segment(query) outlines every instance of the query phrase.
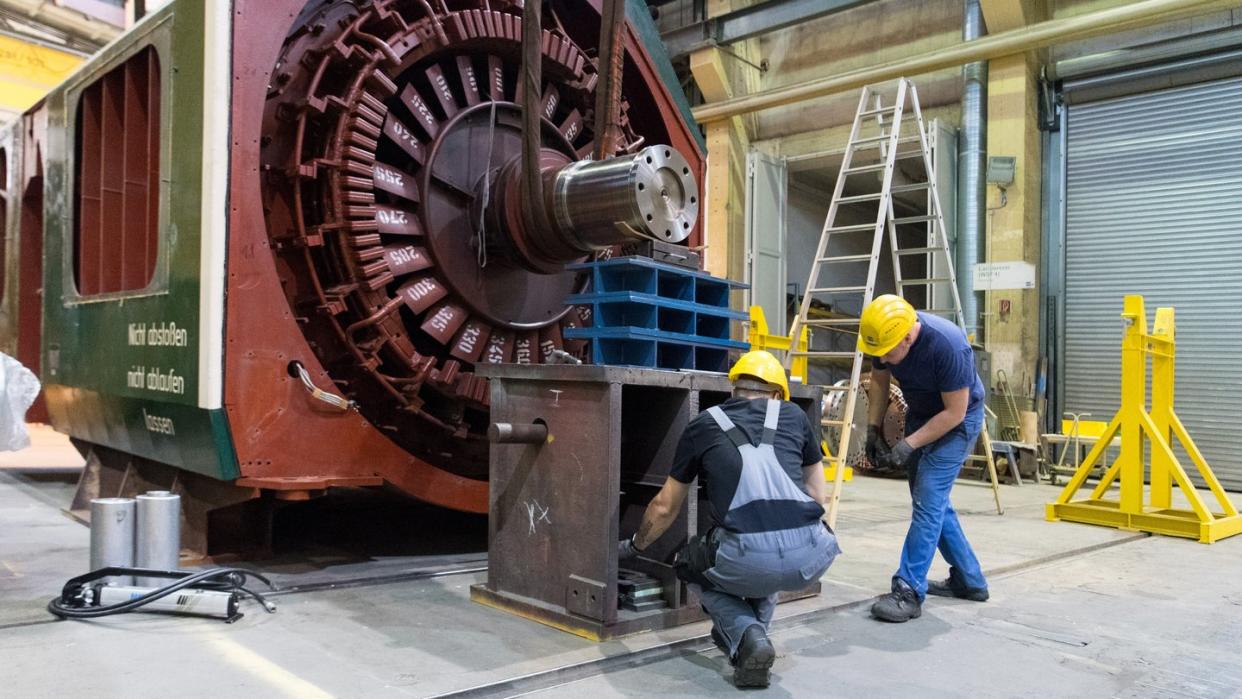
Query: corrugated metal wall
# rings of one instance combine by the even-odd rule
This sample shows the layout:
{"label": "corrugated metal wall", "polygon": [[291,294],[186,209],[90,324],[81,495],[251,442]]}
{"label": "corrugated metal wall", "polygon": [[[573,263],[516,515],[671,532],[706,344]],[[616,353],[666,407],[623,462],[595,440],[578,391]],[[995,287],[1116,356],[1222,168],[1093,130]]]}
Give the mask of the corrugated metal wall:
{"label": "corrugated metal wall", "polygon": [[[1230,490],[1242,490],[1242,282],[1242,77],[1068,107],[1066,154],[1064,409],[1092,413],[1095,420],[1109,420],[1119,405],[1121,311],[1124,294],[1144,294],[1150,319],[1157,305],[1176,307],[1177,355],[1176,410],[1218,476]],[[1183,465],[1193,473],[1193,465],[1182,455]]]}

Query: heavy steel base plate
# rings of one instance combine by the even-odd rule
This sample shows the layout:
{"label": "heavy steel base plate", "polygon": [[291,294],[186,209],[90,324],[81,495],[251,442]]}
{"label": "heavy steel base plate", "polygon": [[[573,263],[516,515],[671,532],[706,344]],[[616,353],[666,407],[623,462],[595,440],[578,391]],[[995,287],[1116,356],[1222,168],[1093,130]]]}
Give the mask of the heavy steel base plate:
{"label": "heavy steel base plate", "polygon": [[[478,603],[526,618],[593,641],[599,642],[643,632],[670,628],[707,619],[707,615],[696,601],[674,609],[666,608],[644,612],[634,612],[622,609],[618,611],[618,617],[616,623],[608,624],[566,612],[563,607],[556,607],[528,598],[488,589],[486,583],[471,585],[471,599]],[[821,583],[816,583],[804,590],[781,594],[779,602],[783,603],[815,596],[821,592]]]}
{"label": "heavy steel base plate", "polygon": [[1201,520],[1195,511],[1175,508],[1161,509],[1145,508],[1145,512],[1137,513],[1124,512],[1117,501],[1083,499],[1061,504],[1052,503],[1047,505],[1046,518],[1050,521],[1062,520],[1193,539],[1209,544],[1242,533],[1242,515],[1228,516],[1218,513],[1208,513],[1214,515],[1208,520]]}

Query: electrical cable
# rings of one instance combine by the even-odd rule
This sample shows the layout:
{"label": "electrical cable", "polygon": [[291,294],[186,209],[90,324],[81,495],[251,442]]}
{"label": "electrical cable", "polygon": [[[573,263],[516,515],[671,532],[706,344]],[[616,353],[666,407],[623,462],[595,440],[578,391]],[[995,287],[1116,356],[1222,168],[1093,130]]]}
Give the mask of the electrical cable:
{"label": "electrical cable", "polygon": [[[101,569],[69,580],[64,586],[61,596],[51,600],[47,607],[49,612],[61,618],[76,619],[87,619],[134,611],[157,600],[187,588],[238,593],[253,598],[270,613],[275,613],[277,607],[260,594],[246,587],[247,578],[253,578],[275,589],[269,580],[261,574],[238,568],[218,568],[191,574],[173,571],[164,571],[117,567]],[[130,600],[115,604],[86,607],[88,584],[96,580],[117,575],[135,575],[149,577],[180,578],[172,583]]]}
{"label": "electrical cable", "polygon": [[346,412],[357,409],[356,402],[321,389],[316,386],[313,380],[301,362],[295,360],[288,365],[290,373],[301,380],[303,385],[312,397],[335,408],[341,412]]}
{"label": "electrical cable", "polygon": [[496,108],[497,100],[492,100],[490,109],[487,152],[484,162],[484,172],[482,178],[482,202],[479,208],[478,235],[478,247],[476,251],[476,258],[479,268],[483,270],[487,265],[486,213],[490,203],[490,189],[491,169],[496,121]]}

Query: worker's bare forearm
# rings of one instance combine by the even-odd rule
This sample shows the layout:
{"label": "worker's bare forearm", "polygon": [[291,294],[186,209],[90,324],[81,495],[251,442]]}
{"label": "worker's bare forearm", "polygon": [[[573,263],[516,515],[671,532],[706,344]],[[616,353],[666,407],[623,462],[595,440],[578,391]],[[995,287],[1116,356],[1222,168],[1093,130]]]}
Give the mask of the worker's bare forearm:
{"label": "worker's bare forearm", "polygon": [[907,437],[907,441],[913,448],[918,448],[934,442],[953,429],[962,422],[962,417],[957,415],[946,409],[936,415],[918,430]]}
{"label": "worker's bare forearm", "polygon": [[963,422],[969,403],[970,389],[967,387],[941,393],[943,409],[918,430],[906,438],[907,443],[915,449],[936,441]]}
{"label": "worker's bare forearm", "polygon": [[868,393],[868,425],[881,425],[888,406],[890,375],[888,371],[878,370],[872,370]]}
{"label": "worker's bare forearm", "polygon": [[828,495],[828,485],[825,477],[823,461],[813,465],[803,467],[803,475],[805,490],[809,496],[813,498],[816,502],[822,505],[826,502]]}
{"label": "worker's bare forearm", "polygon": [[641,551],[657,540],[666,532],[676,518],[689,491],[689,485],[669,477],[662,488],[649,504],[639,528],[634,537],[634,545]]}
{"label": "worker's bare forearm", "polygon": [[635,545],[639,550],[644,549],[659,539],[668,529],[676,518],[677,512],[672,509],[653,501],[646,511],[634,540]]}

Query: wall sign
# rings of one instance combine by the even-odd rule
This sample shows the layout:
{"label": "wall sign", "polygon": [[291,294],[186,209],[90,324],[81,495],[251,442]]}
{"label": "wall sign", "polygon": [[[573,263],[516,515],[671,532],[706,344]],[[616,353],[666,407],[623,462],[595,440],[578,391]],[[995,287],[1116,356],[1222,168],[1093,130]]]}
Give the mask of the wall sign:
{"label": "wall sign", "polygon": [[1031,289],[1035,287],[1036,271],[1035,266],[1029,263],[1020,261],[1008,261],[1006,262],[981,263],[973,265],[973,290],[978,291],[1004,290],[1015,289]]}

